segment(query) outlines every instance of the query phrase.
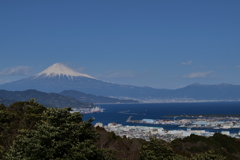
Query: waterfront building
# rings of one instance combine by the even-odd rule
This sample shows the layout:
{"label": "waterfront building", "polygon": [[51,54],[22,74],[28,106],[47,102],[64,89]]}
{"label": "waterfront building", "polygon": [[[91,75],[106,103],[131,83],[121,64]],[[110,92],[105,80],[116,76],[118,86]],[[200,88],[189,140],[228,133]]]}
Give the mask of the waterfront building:
{"label": "waterfront building", "polygon": [[150,119],[142,119],[142,123],[147,123],[152,124],[156,123],[156,120]]}
{"label": "waterfront building", "polygon": [[98,127],[103,127],[103,123],[98,122],[98,124],[97,122],[94,126],[95,128]]}
{"label": "waterfront building", "polygon": [[[186,130],[165,130],[161,127],[157,127],[139,126],[123,126],[122,124],[110,123],[106,126],[104,126],[105,130],[109,132],[113,132],[117,135],[123,137],[125,136],[129,138],[140,138],[149,141],[150,139],[150,137],[155,137],[159,139],[162,139],[166,141],[171,141],[177,138],[183,138],[191,135],[192,134],[208,137],[213,136],[215,132],[209,132],[205,130],[193,130],[190,128],[189,128]],[[228,131],[221,131],[222,134],[238,138],[240,137],[240,131],[238,135],[236,134],[230,134],[230,132]]]}

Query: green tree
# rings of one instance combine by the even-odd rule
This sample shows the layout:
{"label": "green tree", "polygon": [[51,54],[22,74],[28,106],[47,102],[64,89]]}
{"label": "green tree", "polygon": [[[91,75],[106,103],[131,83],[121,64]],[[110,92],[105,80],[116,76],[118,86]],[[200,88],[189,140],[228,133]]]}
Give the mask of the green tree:
{"label": "green tree", "polygon": [[5,157],[7,159],[17,160],[20,159],[40,159],[48,160],[63,159],[69,160],[76,159],[96,159],[94,160],[103,159],[107,159],[106,155],[106,151],[101,150],[96,147],[95,143],[99,135],[92,129],[91,120],[83,122],[81,114],[77,113],[70,113],[71,108],[60,109],[50,108],[43,113],[41,122],[37,124],[35,130],[21,130],[20,134],[18,138],[10,149]]}
{"label": "green tree", "polygon": [[0,110],[6,110],[6,108],[4,104],[2,102],[0,105]]}
{"label": "green tree", "polygon": [[179,158],[177,159],[183,158],[183,157],[176,155],[173,150],[169,145],[169,144],[165,142],[162,140],[154,138],[151,138],[150,141],[145,144],[140,148],[139,159],[140,160],[174,160],[172,159]]}
{"label": "green tree", "polygon": [[157,139],[155,138],[151,138],[149,142],[143,145],[140,149],[139,160],[225,160],[226,158],[221,155],[216,154],[210,151],[204,153],[194,154],[189,157],[190,158],[186,157],[176,154],[170,145],[162,140]]}
{"label": "green tree", "polygon": [[226,160],[226,158],[221,155],[215,154],[213,152],[209,151],[208,152],[194,155],[192,156],[191,160]]}
{"label": "green tree", "polygon": [[5,151],[9,149],[18,134],[20,129],[29,129],[27,130],[33,129],[37,121],[41,119],[42,112],[47,109],[46,108],[39,104],[33,99],[29,100],[31,101],[21,102],[16,102],[12,104],[8,107],[2,106],[0,110],[0,159],[2,158],[5,153]]}

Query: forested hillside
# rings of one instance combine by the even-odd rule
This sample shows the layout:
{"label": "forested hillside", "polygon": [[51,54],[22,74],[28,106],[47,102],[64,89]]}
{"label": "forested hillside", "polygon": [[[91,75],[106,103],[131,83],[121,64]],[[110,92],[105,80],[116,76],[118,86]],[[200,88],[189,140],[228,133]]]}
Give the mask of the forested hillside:
{"label": "forested hillside", "polygon": [[91,103],[87,102],[81,102],[74,98],[68,96],[64,96],[56,93],[50,93],[42,92],[35,90],[34,90],[30,89],[32,90],[18,91],[12,91],[0,90],[0,96],[2,99],[0,98],[0,103],[2,103],[9,106],[10,102],[27,101],[32,98],[36,98],[39,103],[45,105],[43,106],[48,107],[55,108],[53,107],[62,108],[67,107],[72,106],[70,107],[77,108],[81,107],[84,108],[89,107],[93,107],[95,106]]}

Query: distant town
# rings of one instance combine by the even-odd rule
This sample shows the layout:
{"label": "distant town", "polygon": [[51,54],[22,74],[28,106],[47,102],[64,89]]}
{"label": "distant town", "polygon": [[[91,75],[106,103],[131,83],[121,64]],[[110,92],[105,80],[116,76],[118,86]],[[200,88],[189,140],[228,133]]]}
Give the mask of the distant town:
{"label": "distant town", "polygon": [[232,114],[231,116],[225,115],[221,115],[219,116],[215,115],[214,117],[204,116],[200,115],[196,117],[196,115],[184,115],[186,118],[186,119],[181,118],[184,116],[173,116],[173,120],[159,119],[149,119],[135,120],[131,120],[132,115],[127,120],[127,122],[138,123],[154,124],[169,125],[179,125],[179,127],[196,128],[205,128],[222,129],[239,128],[240,130],[240,115],[233,116]]}
{"label": "distant town", "polygon": [[[125,136],[129,138],[141,138],[148,141],[150,140],[150,137],[155,137],[167,141],[171,141],[177,138],[183,138],[191,135],[192,134],[209,137],[212,136],[216,132],[210,132],[205,130],[206,128],[217,129],[223,129],[220,134],[222,134],[237,138],[240,138],[240,132],[236,134],[231,134],[227,129],[236,128],[240,128],[240,115],[216,115],[212,116],[202,115],[186,115],[182,116],[173,116],[173,120],[148,119],[136,120],[132,120],[130,115],[126,122],[132,123],[147,124],[175,125],[179,125],[179,127],[184,127],[188,129],[186,130],[181,129],[177,130],[165,130],[163,127],[133,126],[128,125],[124,126],[121,124],[114,123],[110,123],[106,126],[99,122],[95,124],[95,127],[99,126],[105,128],[109,132],[113,132],[117,135],[121,137]],[[196,127],[196,130],[191,129]],[[183,117],[187,117],[184,120]]]}

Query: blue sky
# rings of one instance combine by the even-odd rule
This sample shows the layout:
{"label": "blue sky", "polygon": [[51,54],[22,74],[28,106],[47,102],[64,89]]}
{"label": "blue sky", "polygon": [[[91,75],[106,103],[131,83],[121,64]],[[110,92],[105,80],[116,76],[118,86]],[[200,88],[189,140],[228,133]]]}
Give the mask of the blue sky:
{"label": "blue sky", "polygon": [[137,0],[119,0],[83,1],[73,0],[69,1],[63,0],[42,1],[18,0],[0,0],[0,52],[1,56],[0,71],[0,84],[24,78],[36,74],[55,63],[60,62],[82,73],[88,74],[101,80],[124,84],[129,84],[139,86],[147,86],[157,88],[166,88],[173,89],[183,87],[193,83],[212,84],[227,83],[240,85],[240,0],[225,1],[217,0],[204,0],[200,1],[186,0],[153,0],[149,1]]}

